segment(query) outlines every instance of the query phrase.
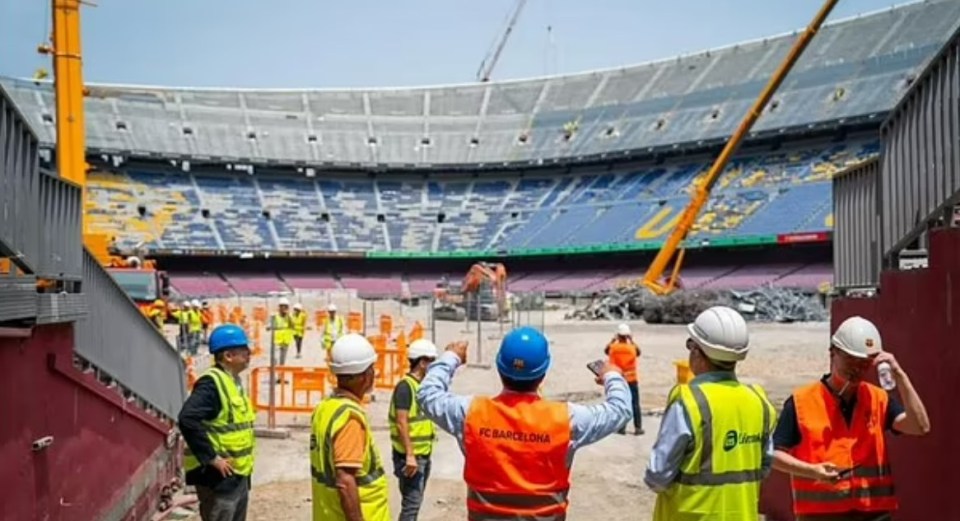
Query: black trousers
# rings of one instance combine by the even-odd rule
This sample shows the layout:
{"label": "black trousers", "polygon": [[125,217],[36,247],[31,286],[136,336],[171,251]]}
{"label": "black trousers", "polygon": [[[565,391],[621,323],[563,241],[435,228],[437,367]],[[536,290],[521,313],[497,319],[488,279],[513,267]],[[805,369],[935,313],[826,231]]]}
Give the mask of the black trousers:
{"label": "black trousers", "polygon": [[[629,382],[628,385],[631,395],[631,399],[633,422],[635,430],[638,431],[642,429],[642,415],[640,407],[638,382]],[[625,428],[619,431],[621,434],[625,432]]]}

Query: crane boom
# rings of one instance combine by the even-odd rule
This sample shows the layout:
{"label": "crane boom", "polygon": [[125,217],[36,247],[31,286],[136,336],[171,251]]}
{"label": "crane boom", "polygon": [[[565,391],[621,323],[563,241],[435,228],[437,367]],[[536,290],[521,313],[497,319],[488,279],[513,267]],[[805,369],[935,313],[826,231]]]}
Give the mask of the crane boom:
{"label": "crane boom", "polygon": [[[826,0],[805,31],[800,35],[788,54],[775,72],[722,151],[708,171],[702,183],[696,186],[690,202],[683,212],[676,226],[672,231],[648,269],[641,283],[654,293],[661,295],[669,293],[674,289],[684,253],[681,246],[694,224],[702,208],[709,198],[710,192],[729,161],[770,100],[839,0]],[[674,256],[677,255],[673,269],[666,283],[662,283],[663,275]]]}
{"label": "crane boom", "polygon": [[527,0],[517,0],[514,10],[505,29],[492,52],[488,54],[481,63],[477,73],[477,80],[481,82],[488,82],[497,63],[514,28],[525,5]]}

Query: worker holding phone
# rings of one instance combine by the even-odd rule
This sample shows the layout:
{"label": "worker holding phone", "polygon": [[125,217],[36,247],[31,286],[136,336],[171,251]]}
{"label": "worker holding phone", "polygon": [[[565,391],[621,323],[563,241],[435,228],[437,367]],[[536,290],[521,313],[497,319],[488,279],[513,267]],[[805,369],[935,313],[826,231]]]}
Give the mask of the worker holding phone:
{"label": "worker holding phone", "polygon": [[496,357],[496,366],[504,390],[495,396],[458,396],[448,391],[456,369],[466,362],[467,343],[454,343],[430,366],[417,395],[422,410],[436,425],[456,438],[465,457],[464,477],[467,487],[467,511],[470,520],[519,519],[558,520],[566,519],[571,467],[575,451],[618,431],[629,419],[628,388],[619,369],[602,361],[589,366],[605,389],[606,397],[604,403],[587,406],[545,399],[537,392],[550,367],[551,359],[548,339],[539,331],[527,326],[510,331],[503,339]]}
{"label": "worker holding phone", "polygon": [[[851,317],[843,322],[832,337],[830,351],[830,372],[818,381],[797,390],[786,400],[774,436],[774,468],[791,475],[795,511],[798,521],[828,521],[837,520],[870,521],[886,518],[898,508],[884,432],[921,436],[929,432],[930,424],[926,411],[909,378],[892,354],[883,351],[881,337],[875,325],[862,317]],[[887,390],[864,381],[864,377],[875,367],[882,376],[885,364],[891,374],[886,386],[898,388],[901,402]]]}

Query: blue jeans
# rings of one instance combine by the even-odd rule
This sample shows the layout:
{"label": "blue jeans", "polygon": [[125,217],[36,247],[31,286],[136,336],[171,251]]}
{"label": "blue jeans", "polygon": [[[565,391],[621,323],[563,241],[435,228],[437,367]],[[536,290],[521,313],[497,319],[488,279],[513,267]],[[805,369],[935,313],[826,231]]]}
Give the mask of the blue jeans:
{"label": "blue jeans", "polygon": [[407,456],[392,450],[393,455],[394,473],[398,480],[402,497],[401,508],[398,521],[416,521],[420,510],[427,481],[429,477],[431,461],[429,456],[417,456],[418,472],[412,477],[408,478],[403,473]]}

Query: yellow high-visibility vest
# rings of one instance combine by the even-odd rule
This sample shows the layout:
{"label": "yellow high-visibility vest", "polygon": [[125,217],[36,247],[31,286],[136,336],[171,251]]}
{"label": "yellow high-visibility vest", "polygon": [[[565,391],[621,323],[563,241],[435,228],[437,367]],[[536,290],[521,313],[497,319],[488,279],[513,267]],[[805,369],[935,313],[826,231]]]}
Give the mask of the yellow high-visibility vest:
{"label": "yellow high-visibility vest", "polygon": [[356,474],[360,503],[364,521],[390,521],[387,481],[366,415],[357,403],[347,398],[334,396],[320,402],[313,412],[310,442],[310,455],[312,482],[312,499],[313,521],[345,521],[346,518],[340,503],[340,496],[336,483],[336,472],[333,462],[333,440],[336,435],[346,424],[352,415],[363,423],[367,439],[363,465]]}
{"label": "yellow high-visibility vest", "polygon": [[307,314],[304,312],[300,312],[292,315],[294,331],[294,336],[302,338],[305,334],[306,327],[307,321]]}
{"label": "yellow high-visibility vest", "polygon": [[288,347],[293,343],[294,337],[294,330],[293,321],[290,315],[282,316],[278,314],[272,317],[274,344],[279,347]]}
{"label": "yellow high-visibility vest", "polygon": [[323,335],[323,345],[326,350],[332,349],[333,344],[344,332],[344,322],[341,316],[337,315],[334,318],[327,321],[324,326]]}
{"label": "yellow high-visibility vest", "polygon": [[[431,454],[436,437],[435,424],[424,415],[418,404],[417,395],[420,386],[420,382],[410,375],[405,375],[401,382],[407,382],[411,389],[412,395],[412,400],[408,415],[409,433],[415,456],[427,456]],[[396,420],[396,408],[392,398],[388,417],[392,446],[395,451],[401,454],[405,454],[405,450]]]}
{"label": "yellow high-visibility vest", "polygon": [[668,407],[678,400],[682,402],[690,420],[693,436],[694,448],[682,460],[678,477],[667,490],[658,494],[655,507],[654,521],[757,521],[763,458],[768,438],[776,420],[776,412],[760,386],[741,384],[735,380],[685,384],[674,387],[668,398]]}
{"label": "yellow high-visibility vest", "polygon": [[[244,476],[251,476],[254,466],[254,451],[255,447],[254,426],[256,412],[248,396],[233,376],[214,365],[205,372],[203,376],[210,376],[216,385],[222,409],[212,421],[203,421],[208,438],[216,454],[225,459],[229,459],[236,474]],[[188,472],[201,466],[201,462],[191,453],[189,447],[185,446],[184,457],[184,469]]]}

